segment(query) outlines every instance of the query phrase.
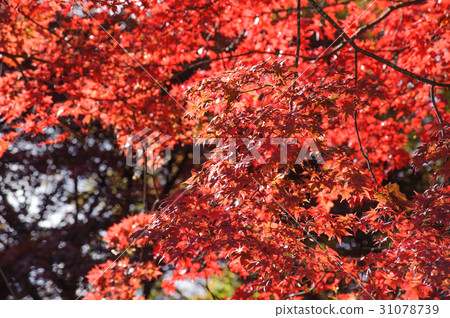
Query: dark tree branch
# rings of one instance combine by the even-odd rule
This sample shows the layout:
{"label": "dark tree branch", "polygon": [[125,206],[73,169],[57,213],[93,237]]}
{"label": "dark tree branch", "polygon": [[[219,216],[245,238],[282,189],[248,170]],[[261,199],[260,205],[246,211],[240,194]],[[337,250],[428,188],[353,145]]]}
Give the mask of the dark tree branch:
{"label": "dark tree branch", "polygon": [[[356,96],[355,98],[355,104],[354,119],[354,123],[358,141],[360,150],[367,163],[368,169],[369,170],[374,181],[377,187],[378,187],[378,183],[374,175],[373,171],[371,167],[370,161],[363,149],[358,129],[357,119],[356,100]],[[358,76],[358,69],[357,56],[358,52],[355,51],[354,65],[355,67],[355,85],[356,87]]]}
{"label": "dark tree branch", "polygon": [[0,51],[0,55],[2,55],[10,58],[15,60],[16,58],[20,58],[33,60],[38,61],[44,63],[51,63],[51,62],[38,58],[32,55],[27,55],[27,54],[23,52],[22,55],[13,54],[7,53],[9,52]]}
{"label": "dark tree branch", "polygon": [[51,34],[55,36],[61,40],[66,42],[69,43],[69,41],[65,39],[66,38],[60,36],[56,33],[48,28],[45,27],[39,24],[39,23],[29,16],[22,10],[18,8],[16,8],[14,9],[25,17],[23,18],[25,18],[30,21],[34,24],[39,28],[44,31],[46,31]]}
{"label": "dark tree branch", "polygon": [[352,38],[350,38],[340,26],[327,14],[323,10],[314,0],[308,0],[309,3],[330,23],[350,45],[356,52],[360,53],[380,62],[403,74],[411,77],[424,83],[436,86],[450,88],[450,83],[442,83],[431,80],[409,71],[403,68],[399,67],[393,63],[375,54],[362,49],[356,45]]}
{"label": "dark tree branch", "polygon": [[[301,38],[301,17],[300,12],[301,14],[301,9],[300,4],[301,0],[297,0],[297,10],[296,8],[297,14],[297,29],[296,46],[296,50],[294,66],[297,70],[298,67],[300,50]],[[289,111],[292,111],[293,107],[293,102],[291,101],[289,105]],[[298,78],[298,73],[296,70],[294,74],[295,78]],[[292,86],[292,91],[296,90],[295,89],[295,81]]]}
{"label": "dark tree branch", "polygon": [[435,98],[434,90],[434,86],[432,85],[431,84],[430,92],[432,104],[437,117],[440,124],[443,124],[443,121],[438,109],[436,105]]}
{"label": "dark tree branch", "polygon": [[297,34],[296,45],[296,49],[295,66],[293,67],[297,68],[298,66],[300,50],[301,39],[300,35],[301,31],[301,23],[300,25],[301,19],[301,15],[300,0],[297,0]]}
{"label": "dark tree branch", "polygon": [[74,178],[74,190],[75,206],[75,210],[74,223],[77,225],[80,212],[79,198],[78,183],[78,175],[74,175],[73,180]]}
{"label": "dark tree branch", "polygon": [[[431,85],[430,90],[431,99],[432,103],[432,106],[436,114],[436,116],[438,120],[441,125],[443,124],[443,121],[438,109],[435,100],[434,87],[435,86]],[[444,136],[444,131],[445,130],[441,129],[442,136]]]}
{"label": "dark tree branch", "polygon": [[220,300],[220,298],[215,295],[211,290],[208,285],[208,281],[206,278],[205,283],[205,288],[210,294],[213,298],[215,300]]}
{"label": "dark tree branch", "polygon": [[7,200],[7,192],[0,188],[0,197],[1,201],[0,208],[2,208],[2,216],[11,228],[15,230],[18,236],[25,235],[30,232],[30,229],[22,222],[18,216],[18,212],[11,203]]}
{"label": "dark tree branch", "polygon": [[364,151],[362,147],[362,145],[358,129],[357,118],[357,111],[355,108],[354,115],[354,123],[358,141],[360,149],[360,151],[365,159],[367,163],[368,169],[369,170],[374,181],[378,188],[378,183],[375,177],[368,157]]}
{"label": "dark tree branch", "polygon": [[147,184],[148,180],[147,175],[147,160],[146,151],[145,147],[142,147],[144,161],[143,168],[143,197],[144,213],[148,213],[148,208],[146,196],[147,196]]}
{"label": "dark tree branch", "polygon": [[[413,0],[415,1],[402,2],[396,5],[388,7],[381,16],[377,19],[365,25],[358,28],[358,29],[350,38],[354,40],[356,38],[361,34],[366,31],[370,29],[385,19],[393,12],[398,9],[408,6],[416,5],[418,4],[422,4],[426,2],[425,0]],[[336,53],[345,46],[349,42],[341,42],[329,53],[321,56],[315,57],[308,57],[303,59],[310,60],[324,59],[331,56]]]}
{"label": "dark tree branch", "polygon": [[18,299],[9,282],[1,267],[0,268],[0,274],[2,277],[9,291],[13,298],[14,299]]}

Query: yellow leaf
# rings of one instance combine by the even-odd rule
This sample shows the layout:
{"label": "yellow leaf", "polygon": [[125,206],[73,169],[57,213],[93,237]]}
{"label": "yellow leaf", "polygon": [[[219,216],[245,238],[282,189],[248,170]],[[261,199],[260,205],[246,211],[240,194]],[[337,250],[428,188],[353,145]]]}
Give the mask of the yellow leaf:
{"label": "yellow leaf", "polygon": [[401,193],[399,187],[399,185],[395,183],[388,183],[385,187],[388,191],[389,194],[402,201],[407,201],[405,194]]}

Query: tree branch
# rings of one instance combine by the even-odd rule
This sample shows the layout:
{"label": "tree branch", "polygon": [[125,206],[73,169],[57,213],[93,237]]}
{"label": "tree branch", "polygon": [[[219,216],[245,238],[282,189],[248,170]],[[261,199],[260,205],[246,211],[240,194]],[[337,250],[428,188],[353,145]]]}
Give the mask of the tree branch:
{"label": "tree branch", "polygon": [[[298,67],[300,50],[301,39],[300,35],[301,31],[301,17],[300,12],[301,14],[301,9],[300,4],[301,0],[297,0],[297,9],[296,7],[297,15],[297,29],[296,48],[296,52],[294,66],[297,70]],[[289,111],[292,111],[293,107],[293,102],[292,99],[289,105]],[[296,70],[294,74],[295,78],[298,78],[298,73]],[[295,81],[292,86],[292,91],[296,90],[295,89]]]}
{"label": "tree branch", "polygon": [[211,290],[208,285],[208,279],[206,279],[205,282],[205,288],[210,294],[213,298],[213,300],[220,300],[220,298],[215,295]]}
{"label": "tree branch", "polygon": [[28,55],[24,52],[23,51],[22,55],[13,54],[7,53],[9,52],[0,51],[0,55],[8,57],[12,59],[20,58],[33,60],[45,63],[51,63],[51,62],[38,58],[32,55]]}
{"label": "tree branch", "polygon": [[25,17],[23,18],[25,18],[30,21],[34,24],[39,28],[44,31],[46,31],[55,36],[61,40],[66,42],[69,43],[69,41],[65,39],[66,38],[60,36],[55,32],[41,25],[32,18],[26,14],[25,13],[24,11],[18,8],[16,8],[14,9]]}
{"label": "tree branch", "polygon": [[[432,106],[436,114],[436,116],[438,120],[441,125],[443,124],[443,121],[438,109],[435,100],[434,87],[435,86],[431,85],[430,90],[431,99],[432,103]],[[445,130],[441,129],[442,136],[444,137],[444,131]]]}
{"label": "tree branch", "polygon": [[301,30],[301,26],[300,21],[301,23],[301,17],[300,0],[297,0],[297,34],[296,49],[295,66],[293,67],[297,68],[298,66],[300,50],[301,39],[300,34]]}
{"label": "tree branch", "polygon": [[356,45],[352,38],[350,38],[340,26],[327,14],[323,10],[314,0],[308,0],[309,3],[330,23],[350,45],[355,51],[367,56],[382,63],[403,74],[411,77],[417,80],[431,85],[443,87],[450,88],[450,83],[442,83],[426,78],[402,68],[387,60],[375,54],[362,49]]}
{"label": "tree branch", "polygon": [[443,121],[438,109],[436,105],[434,91],[434,87],[432,84],[430,91],[431,99],[433,107],[435,111],[437,117],[440,124],[443,124]]}
{"label": "tree branch", "polygon": [[367,163],[368,169],[369,170],[374,181],[378,188],[378,183],[375,177],[368,157],[364,151],[362,147],[362,145],[358,129],[357,118],[357,110],[355,110],[354,113],[354,123],[358,141],[360,149],[360,151],[365,159]]}
{"label": "tree branch", "polygon": [[0,268],[0,274],[2,277],[9,291],[13,298],[14,299],[18,299],[9,282],[1,267]]}
{"label": "tree branch", "polygon": [[[366,31],[379,23],[385,19],[393,12],[398,9],[408,6],[426,3],[426,0],[413,0],[415,1],[402,2],[396,5],[391,6],[387,8],[381,16],[375,20],[365,25],[358,28],[357,31],[349,38],[353,39],[357,38],[360,34]],[[329,53],[321,56],[304,58],[304,59],[309,60],[325,59],[331,56],[336,53],[345,46],[349,42],[341,42]]]}
{"label": "tree branch", "polygon": [[[367,163],[368,169],[369,170],[374,181],[377,187],[378,187],[378,183],[375,177],[371,167],[370,161],[368,157],[364,151],[362,145],[358,129],[357,119],[356,100],[356,96],[355,99],[355,104],[354,119],[354,123],[358,141],[360,149],[360,151],[365,159]],[[355,57],[354,61],[355,71],[355,85],[357,84],[358,74],[358,69],[357,56],[358,52],[355,51]]]}

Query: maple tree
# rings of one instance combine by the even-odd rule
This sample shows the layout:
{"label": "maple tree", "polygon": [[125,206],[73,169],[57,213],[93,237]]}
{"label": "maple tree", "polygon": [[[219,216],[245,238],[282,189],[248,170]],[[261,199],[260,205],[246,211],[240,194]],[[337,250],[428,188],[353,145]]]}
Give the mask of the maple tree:
{"label": "maple tree", "polygon": [[[173,137],[158,149],[193,146],[193,138],[235,138],[235,163],[222,156],[205,157],[183,184],[172,182],[164,191],[166,197],[110,227],[104,238],[110,248],[123,257],[95,266],[87,277],[92,289],[84,298],[110,298],[131,299],[147,297],[138,292],[146,282],[161,279],[162,264],[172,266],[171,276],[161,282],[166,293],[174,292],[177,280],[213,277],[228,270],[240,277],[240,285],[231,297],[241,299],[335,298],[388,299],[449,298],[450,280],[449,230],[450,188],[448,87],[450,19],[447,2],[438,0],[384,1],[311,1],[133,1],[129,0],[42,2],[21,0],[1,3],[0,53],[2,57],[0,112],[5,127],[0,140],[1,155],[21,136],[34,136],[44,145],[64,142],[76,127],[88,135],[95,124],[114,131],[119,148],[127,148],[129,136],[148,128]],[[304,140],[313,140],[324,162],[319,164],[317,157],[295,163]],[[301,142],[289,145],[287,163],[281,160],[280,144],[270,142],[275,138],[292,138]],[[399,187],[422,174],[426,181]],[[354,244],[365,247],[349,253],[345,246]],[[223,143],[215,151],[230,151],[230,143]],[[157,185],[153,177],[153,190],[164,187],[165,181]],[[262,161],[247,160],[258,152]]]}

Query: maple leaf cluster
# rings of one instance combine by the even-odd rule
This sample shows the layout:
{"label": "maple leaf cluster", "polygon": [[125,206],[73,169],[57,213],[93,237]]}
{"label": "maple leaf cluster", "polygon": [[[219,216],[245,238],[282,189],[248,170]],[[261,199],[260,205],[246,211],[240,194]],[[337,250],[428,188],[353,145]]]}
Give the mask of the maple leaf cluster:
{"label": "maple leaf cluster", "polygon": [[[161,283],[168,294],[175,291],[175,281],[202,279],[222,274],[224,266],[241,278],[233,299],[286,299],[293,298],[430,299],[450,298],[450,235],[449,137],[450,133],[448,103],[450,19],[447,3],[439,1],[310,1],[150,1],[47,1],[42,3],[20,0],[1,5],[0,53],[3,65],[0,81],[0,114],[8,130],[0,138],[0,155],[21,135],[45,136],[50,126],[63,131],[56,139],[47,138],[45,143],[55,143],[68,138],[72,123],[87,133],[93,122],[114,129],[119,147],[126,147],[128,137],[146,128],[174,137],[163,147],[192,146],[195,138],[236,139],[233,163],[225,156],[205,157],[191,176],[157,207],[127,218],[110,228],[104,238],[111,250],[123,256],[116,262],[109,261],[94,268],[87,277],[92,289],[85,298],[141,299],[143,283],[161,278],[161,264],[173,266],[172,274]],[[427,189],[406,196],[390,178],[394,172],[411,167],[417,174],[427,170]],[[313,141],[322,158],[295,162],[305,139]],[[281,145],[271,142],[276,137],[300,141],[287,147],[287,163],[281,162]],[[362,238],[369,242],[364,250],[354,255],[341,248]],[[215,151],[229,152],[229,143],[219,144]],[[247,159],[258,152],[264,161]]]}

